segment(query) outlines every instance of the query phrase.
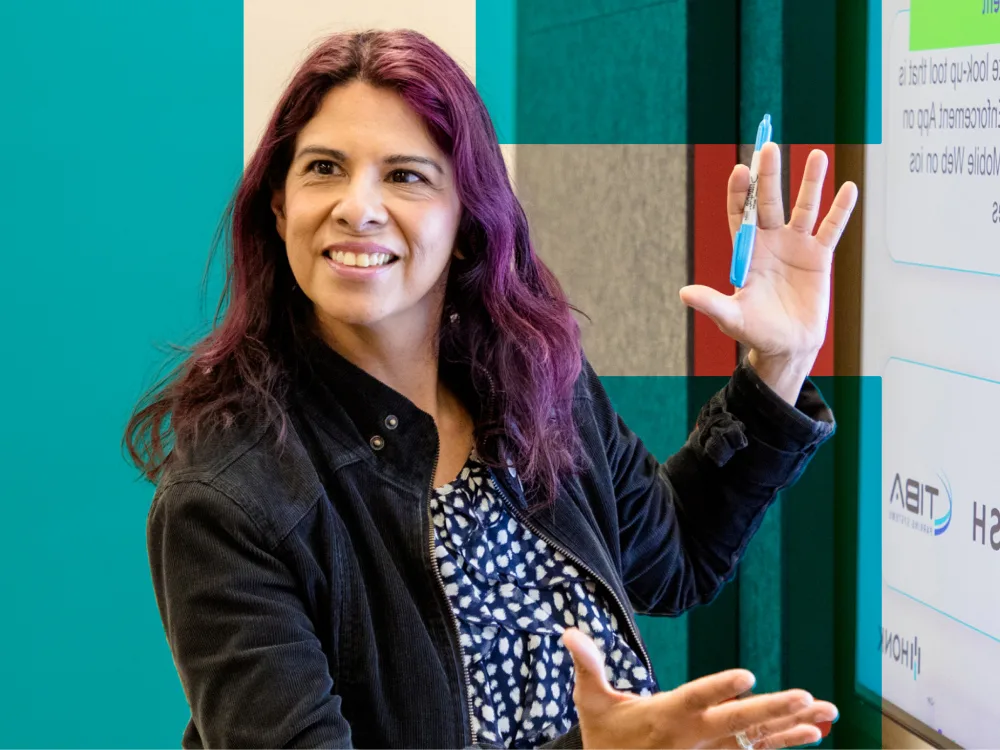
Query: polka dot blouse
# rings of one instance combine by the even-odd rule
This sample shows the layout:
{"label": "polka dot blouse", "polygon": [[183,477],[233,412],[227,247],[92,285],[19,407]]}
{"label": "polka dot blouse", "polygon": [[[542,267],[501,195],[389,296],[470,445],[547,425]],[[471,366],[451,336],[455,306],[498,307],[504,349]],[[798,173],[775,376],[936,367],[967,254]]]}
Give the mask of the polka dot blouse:
{"label": "polka dot blouse", "polygon": [[634,653],[620,633],[616,617],[594,582],[568,559],[518,522],[489,483],[486,468],[472,455],[455,481],[436,489],[431,499],[437,561],[451,605],[457,617],[472,706],[472,725],[481,741],[508,747],[533,747],[567,732],[577,719],[573,699],[573,668],[571,656],[558,641],[564,628],[573,625],[592,638],[604,655],[609,684],[619,690],[648,695],[656,689],[639,656]]}

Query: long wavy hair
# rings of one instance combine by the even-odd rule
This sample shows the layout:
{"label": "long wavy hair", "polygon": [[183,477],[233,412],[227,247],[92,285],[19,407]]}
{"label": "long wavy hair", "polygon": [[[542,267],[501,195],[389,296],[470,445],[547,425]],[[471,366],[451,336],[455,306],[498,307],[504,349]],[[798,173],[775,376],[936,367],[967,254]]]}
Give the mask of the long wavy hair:
{"label": "long wavy hair", "polygon": [[446,323],[441,326],[439,356],[444,361],[464,363],[476,393],[490,406],[476,417],[477,452],[489,463],[500,466],[510,462],[537,501],[552,500],[560,476],[576,467],[579,445],[572,412],[573,391],[582,363],[579,328],[559,283],[533,250],[525,213],[515,197],[490,115],[468,76],[438,45],[414,31],[396,30],[331,35],[313,50],[286,88],[227,208],[216,241],[226,240],[227,278],[211,332],[187,350],[182,362],[142,398],[128,423],[123,444],[130,459],[150,482],[158,481],[174,453],[197,439],[199,434],[230,426],[242,416],[275,425],[279,444],[287,436],[287,395],[314,327],[312,303],[297,289],[270,205],[274,190],[284,184],[297,136],[333,87],[355,79],[396,92],[423,120],[442,151],[450,155],[463,212],[456,244],[465,260],[453,262],[445,295]]}

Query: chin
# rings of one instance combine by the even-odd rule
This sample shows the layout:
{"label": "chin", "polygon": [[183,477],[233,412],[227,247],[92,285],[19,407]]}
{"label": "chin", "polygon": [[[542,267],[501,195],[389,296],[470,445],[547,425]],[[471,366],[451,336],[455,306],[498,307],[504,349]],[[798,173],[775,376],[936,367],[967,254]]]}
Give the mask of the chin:
{"label": "chin", "polygon": [[390,315],[387,311],[376,306],[333,304],[317,304],[316,309],[318,315],[323,322],[356,327],[375,327]]}

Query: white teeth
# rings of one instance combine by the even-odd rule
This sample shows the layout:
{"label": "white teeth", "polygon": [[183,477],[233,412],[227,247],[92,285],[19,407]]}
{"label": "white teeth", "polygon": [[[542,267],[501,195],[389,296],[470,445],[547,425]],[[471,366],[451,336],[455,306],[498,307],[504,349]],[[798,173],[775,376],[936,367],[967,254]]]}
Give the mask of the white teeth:
{"label": "white teeth", "polygon": [[384,253],[377,253],[369,254],[338,251],[335,253],[330,253],[330,257],[338,263],[347,266],[368,267],[381,266],[389,263],[393,258],[392,254]]}

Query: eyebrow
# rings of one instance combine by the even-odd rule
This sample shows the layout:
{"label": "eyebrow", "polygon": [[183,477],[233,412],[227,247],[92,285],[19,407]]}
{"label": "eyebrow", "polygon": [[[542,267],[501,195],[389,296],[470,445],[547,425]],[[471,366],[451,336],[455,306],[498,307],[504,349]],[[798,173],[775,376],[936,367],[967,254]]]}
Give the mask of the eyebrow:
{"label": "eyebrow", "polygon": [[[433,168],[443,175],[445,171],[440,164],[431,158],[416,155],[398,154],[391,154],[384,159],[384,164],[392,166],[411,163],[423,164]],[[307,155],[317,155],[340,161],[347,161],[347,155],[341,151],[319,146],[305,146],[295,155],[295,162]]]}

